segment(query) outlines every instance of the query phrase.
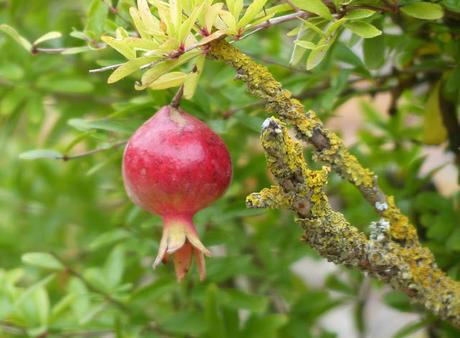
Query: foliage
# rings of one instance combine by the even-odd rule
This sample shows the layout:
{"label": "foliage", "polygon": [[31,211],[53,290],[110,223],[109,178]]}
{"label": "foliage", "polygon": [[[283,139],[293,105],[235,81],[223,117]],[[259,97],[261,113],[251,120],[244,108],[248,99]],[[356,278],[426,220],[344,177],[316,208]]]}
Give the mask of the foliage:
{"label": "foliage", "polygon": [[[324,121],[334,116],[338,107],[352,98],[388,91],[393,99],[387,116],[364,99],[360,108],[366,122],[352,151],[378,174],[383,190],[396,196],[397,204],[413,219],[425,244],[435,253],[438,264],[454,278],[459,278],[460,231],[458,227],[460,195],[442,196],[431,180],[436,170],[422,175],[424,143],[447,143],[459,159],[458,146],[445,119],[456,115],[460,91],[460,25],[460,5],[458,1],[379,1],[375,0],[291,1],[303,14],[280,25],[267,22],[294,13],[289,4],[266,1],[150,1],[151,11],[146,1],[118,0],[42,1],[0,0],[0,143],[2,151],[0,178],[0,336],[56,337],[78,335],[99,336],[108,333],[121,337],[332,337],[336,335],[321,324],[320,317],[341,304],[354,304],[357,330],[365,333],[368,323],[360,291],[368,280],[357,271],[339,270],[330,275],[321,289],[309,286],[291,269],[294,263],[306,256],[317,260],[317,255],[299,242],[300,230],[294,226],[289,212],[247,210],[244,205],[245,195],[271,184],[257,139],[264,117],[261,105],[246,93],[242,85],[233,81],[234,72],[221,63],[205,60],[205,44],[226,34],[244,51],[269,67],[277,79],[307,106],[317,110]],[[160,220],[130,204],[125,194],[120,175],[121,146],[131,133],[156,110],[170,101],[176,86],[185,85],[184,109],[205,121],[226,140],[234,162],[234,180],[225,197],[197,215],[196,220],[204,242],[216,253],[208,262],[207,280],[201,284],[193,273],[178,285],[169,265],[152,271],[150,267],[161,233]],[[349,221],[365,230],[376,215],[352,186],[333,177],[327,188]],[[420,313],[420,319],[398,333],[400,337],[425,326],[437,337],[456,337],[458,332],[414,306],[400,293],[388,292],[383,301],[399,310]],[[87,73],[90,69],[115,66],[116,70],[108,77],[103,73]],[[372,282],[372,289],[382,287],[376,282]]]}

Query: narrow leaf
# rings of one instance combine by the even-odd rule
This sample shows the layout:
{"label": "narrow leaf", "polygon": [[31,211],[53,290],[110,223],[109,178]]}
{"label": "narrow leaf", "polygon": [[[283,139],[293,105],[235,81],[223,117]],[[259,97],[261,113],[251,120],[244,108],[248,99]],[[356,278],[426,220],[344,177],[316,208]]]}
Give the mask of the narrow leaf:
{"label": "narrow leaf", "polygon": [[48,269],[57,270],[63,270],[64,268],[61,262],[52,255],[48,253],[40,252],[33,253],[27,253],[21,256],[21,260],[25,263],[30,265]]}
{"label": "narrow leaf", "polygon": [[46,149],[34,149],[36,150],[32,150],[24,152],[19,155],[19,158],[25,160],[32,160],[45,158],[48,159],[62,159],[63,155],[59,152],[54,150]]}
{"label": "narrow leaf", "polygon": [[326,19],[331,20],[332,16],[330,11],[328,7],[320,0],[292,0],[293,3],[301,9],[305,10],[305,11],[313,13]]}
{"label": "narrow leaf", "polygon": [[130,60],[119,67],[110,75],[107,81],[109,84],[112,83],[116,82],[133,73],[139,69],[142,66],[156,59],[158,57],[154,56],[156,57],[142,57],[135,59]]}
{"label": "narrow leaf", "polygon": [[239,28],[243,28],[253,20],[259,13],[263,8],[264,5],[266,4],[267,0],[254,0],[249,6],[246,11],[243,17],[239,20],[238,25]]}
{"label": "narrow leaf", "polygon": [[163,75],[155,81],[149,86],[152,89],[156,90],[165,89],[182,85],[186,78],[187,74],[182,72],[172,72]]}
{"label": "narrow leaf", "polygon": [[137,0],[138,10],[139,8],[138,13],[143,24],[143,26],[146,32],[150,33],[152,35],[164,35],[160,28],[160,22],[157,18],[153,16],[150,10],[150,8],[146,0]]}
{"label": "narrow leaf", "polygon": [[102,35],[101,40],[108,44],[108,45],[117,51],[128,59],[132,59],[136,58],[136,53],[134,49],[127,45],[124,41],[125,40],[118,40],[113,38],[109,36],[103,36]]}
{"label": "narrow leaf", "polygon": [[184,82],[184,97],[187,99],[191,99],[193,96],[195,92],[198,82],[203,70],[205,60],[205,56],[201,56],[197,58],[197,61],[195,65],[195,70],[187,76],[187,77]]}
{"label": "narrow leaf", "polygon": [[43,35],[33,42],[33,45],[36,46],[41,43],[47,41],[54,39],[60,38],[62,35],[61,33],[56,31],[51,31],[53,32],[49,32]]}
{"label": "narrow leaf", "polygon": [[28,51],[30,51],[32,47],[32,44],[26,39],[19,34],[14,28],[10,26],[5,24],[1,24],[0,26],[0,30],[4,31],[7,34]]}
{"label": "narrow leaf", "polygon": [[346,18],[350,20],[355,20],[362,19],[370,17],[374,14],[376,13],[376,11],[368,9],[357,9],[349,12],[345,17]]}
{"label": "narrow leaf", "polygon": [[442,7],[438,4],[426,2],[417,2],[401,7],[401,11],[406,15],[420,19],[431,20],[436,20],[442,18],[444,13]]}
{"label": "narrow leaf", "polygon": [[424,113],[422,142],[426,144],[433,145],[437,145],[443,143],[447,138],[447,131],[444,125],[441,112],[439,96],[440,94],[440,82],[438,82],[432,89],[428,97],[425,107]]}
{"label": "narrow leaf", "polygon": [[308,41],[295,41],[295,44],[303,48],[312,50],[313,49],[314,49],[318,46],[313,43]]}
{"label": "narrow leaf", "polygon": [[377,28],[371,24],[368,23],[363,21],[355,21],[351,22],[345,23],[345,27],[349,29],[354,33],[364,38],[372,38],[378,36],[382,34],[382,31]]}

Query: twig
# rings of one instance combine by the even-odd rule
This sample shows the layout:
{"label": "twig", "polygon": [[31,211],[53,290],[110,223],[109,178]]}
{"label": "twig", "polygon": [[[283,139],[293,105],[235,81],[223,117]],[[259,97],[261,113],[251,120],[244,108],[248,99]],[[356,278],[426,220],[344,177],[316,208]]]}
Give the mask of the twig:
{"label": "twig", "polygon": [[16,335],[24,335],[25,337],[26,333],[27,333],[25,328],[17,325],[6,320],[0,320],[0,332],[2,331]]}
{"label": "twig", "polygon": [[84,157],[92,155],[96,153],[102,152],[107,150],[116,148],[127,143],[127,140],[123,140],[118,142],[117,142],[105,147],[98,148],[84,152],[77,154],[71,155],[67,155],[65,154],[61,157],[56,159],[64,160],[62,161],[67,161]]}
{"label": "twig", "polygon": [[91,69],[90,68],[89,73],[94,73],[103,72],[117,68],[125,63],[120,63],[118,64],[117,64],[106,66],[99,68],[95,69]]}
{"label": "twig", "polygon": [[[92,337],[94,336],[99,337],[111,334],[113,333],[113,330],[94,330],[90,331],[73,331],[75,332],[69,331],[60,331],[55,333],[58,333],[60,337]],[[51,330],[49,330],[53,333],[55,332]]]}

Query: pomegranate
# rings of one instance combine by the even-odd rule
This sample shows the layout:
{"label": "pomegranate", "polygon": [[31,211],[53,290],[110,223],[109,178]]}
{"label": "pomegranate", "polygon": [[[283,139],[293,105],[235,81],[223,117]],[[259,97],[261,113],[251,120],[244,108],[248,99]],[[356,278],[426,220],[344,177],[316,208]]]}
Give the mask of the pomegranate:
{"label": "pomegranate", "polygon": [[169,255],[173,255],[176,274],[179,281],[183,279],[191,265],[193,255],[196,259],[201,281],[205,276],[205,266],[204,255],[209,256],[210,252],[200,241],[192,220],[195,213],[206,207],[223,194],[230,183],[232,172],[230,155],[222,139],[203,122],[180,109],[170,106],[165,106],[139,128],[131,137],[124,151],[122,168],[125,187],[130,198],[135,204],[152,213],[160,215],[163,221],[163,231],[158,254],[153,264],[154,269],[162,262],[166,262]]}

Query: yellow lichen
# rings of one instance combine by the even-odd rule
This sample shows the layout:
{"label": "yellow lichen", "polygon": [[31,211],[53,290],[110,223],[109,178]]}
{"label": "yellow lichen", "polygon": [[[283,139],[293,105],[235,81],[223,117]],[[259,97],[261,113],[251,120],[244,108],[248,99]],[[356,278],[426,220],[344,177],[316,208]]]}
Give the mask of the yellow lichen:
{"label": "yellow lichen", "polygon": [[355,156],[350,154],[339,137],[325,128],[313,111],[304,112],[303,106],[275,80],[266,67],[258,65],[236,48],[221,40],[211,44],[209,56],[226,62],[236,69],[238,77],[247,84],[250,92],[266,102],[266,111],[276,113],[286,123],[294,127],[302,139],[314,145],[317,158],[329,165],[343,177],[355,185],[383,218],[380,222],[390,222],[389,235],[378,233],[369,239],[355,227],[349,224],[342,214],[333,210],[323,189],[330,169],[325,167],[318,171],[308,169],[298,142],[293,140],[287,132],[285,124],[275,118],[271,118],[273,125],[262,133],[262,144],[266,152],[268,167],[275,177],[278,185],[250,195],[247,199],[248,207],[283,207],[295,210],[297,214],[297,222],[301,224],[304,230],[303,239],[323,256],[334,262],[358,267],[404,292],[439,316],[460,328],[460,283],[451,279],[437,267],[430,251],[420,245],[415,229],[397,207],[393,197],[387,197],[380,191],[373,172],[361,165]]}
{"label": "yellow lichen", "polygon": [[401,241],[415,242],[418,241],[418,238],[416,230],[414,226],[410,224],[408,218],[404,215],[402,215],[399,209],[395,204],[395,200],[393,196],[388,196],[387,199],[388,208],[382,212],[382,216],[389,220],[391,225],[390,229],[392,237],[396,240]]}

